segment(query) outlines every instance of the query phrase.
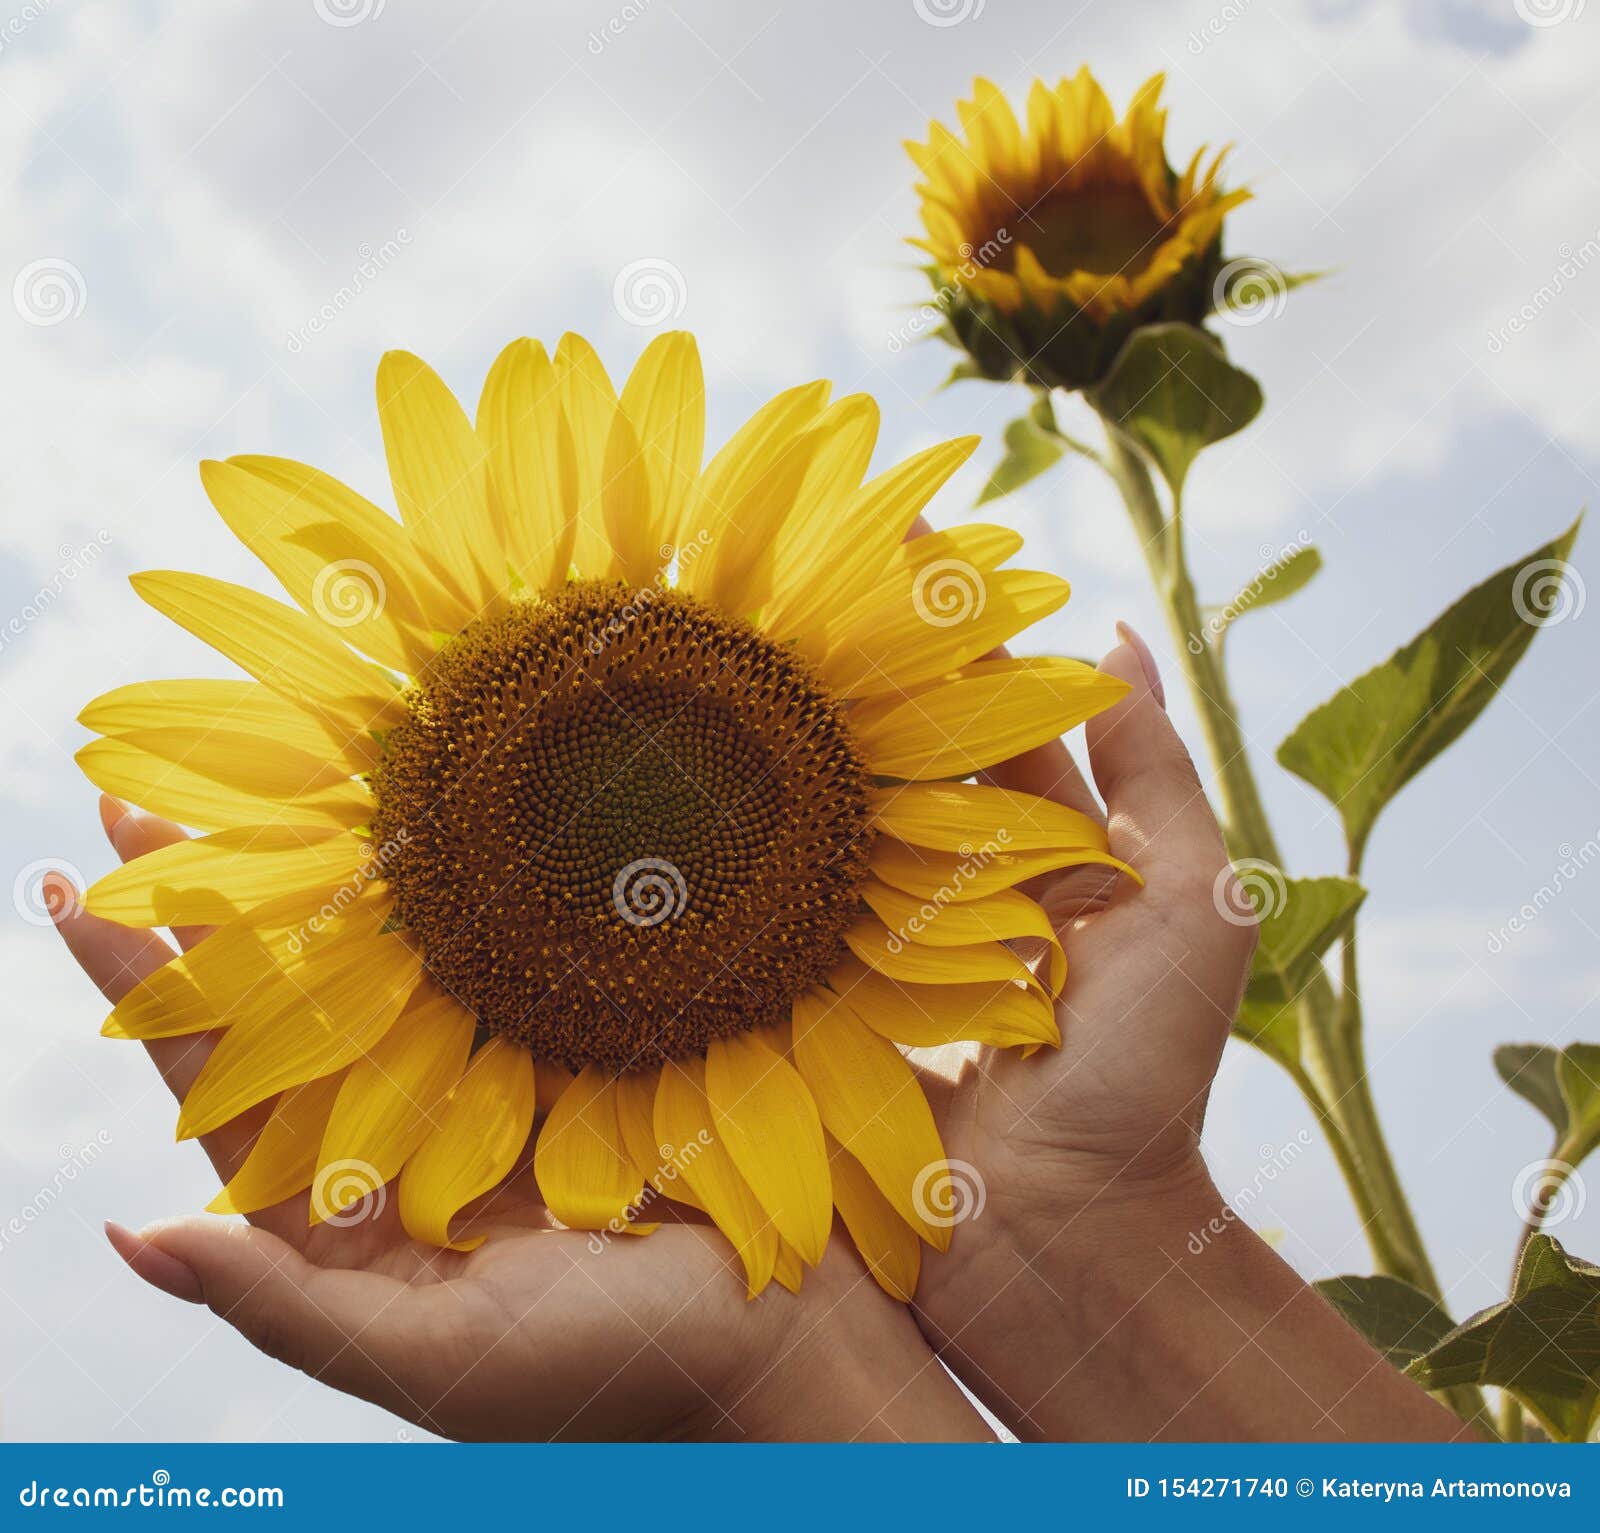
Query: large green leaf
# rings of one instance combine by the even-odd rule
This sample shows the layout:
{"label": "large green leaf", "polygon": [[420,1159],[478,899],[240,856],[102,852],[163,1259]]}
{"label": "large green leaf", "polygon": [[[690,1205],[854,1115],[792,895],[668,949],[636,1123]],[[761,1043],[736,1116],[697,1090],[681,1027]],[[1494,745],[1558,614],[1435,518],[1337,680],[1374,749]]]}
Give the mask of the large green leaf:
{"label": "large green leaf", "polygon": [[1328,948],[1348,927],[1367,892],[1357,881],[1339,877],[1288,879],[1260,864],[1237,864],[1241,885],[1250,893],[1259,913],[1258,943],[1247,990],[1234,1024],[1234,1032],[1292,1069],[1300,1064],[1297,1000]]}
{"label": "large green leaf", "polygon": [[1568,610],[1567,559],[1578,529],[1577,521],[1563,535],[1503,569],[1464,596],[1415,639],[1308,715],[1278,749],[1280,764],[1323,792],[1340,810],[1349,844],[1357,861],[1380,811],[1396,793],[1473,722],[1522,656],[1538,626]]}
{"label": "large green leaf", "polygon": [[1587,1442],[1600,1412],[1600,1268],[1568,1255],[1553,1237],[1540,1233],[1529,1241],[1518,1264],[1511,1298],[1468,1319],[1408,1366],[1407,1374],[1430,1391],[1464,1385],[1491,1385],[1508,1389],[1537,1416],[1551,1436],[1566,1442]]}
{"label": "large green leaf", "polygon": [[1010,422],[1004,429],[1005,454],[992,472],[977,501],[979,505],[1010,493],[1055,465],[1063,455],[1067,445],[1055,431],[1052,408],[1048,395],[1041,395],[1027,414]]}
{"label": "large green leaf", "polygon": [[1496,1069],[1511,1088],[1535,1106],[1550,1122],[1555,1132],[1556,1153],[1574,1166],[1600,1145],[1600,1044],[1575,1043],[1562,1050],[1538,1044],[1505,1045],[1494,1051]]}
{"label": "large green leaf", "polygon": [[1175,495],[1180,495],[1189,468],[1201,449],[1241,430],[1259,413],[1263,398],[1258,382],[1228,362],[1218,341],[1205,331],[1179,322],[1142,327],[1134,332],[1118,356],[1108,376],[1087,395],[1092,405],[1104,417],[1129,435],[1151,456]]}
{"label": "large green leaf", "polygon": [[1390,1275],[1346,1276],[1315,1282],[1316,1289],[1394,1366],[1401,1369],[1434,1347],[1453,1329],[1453,1321],[1434,1299],[1410,1284]]}

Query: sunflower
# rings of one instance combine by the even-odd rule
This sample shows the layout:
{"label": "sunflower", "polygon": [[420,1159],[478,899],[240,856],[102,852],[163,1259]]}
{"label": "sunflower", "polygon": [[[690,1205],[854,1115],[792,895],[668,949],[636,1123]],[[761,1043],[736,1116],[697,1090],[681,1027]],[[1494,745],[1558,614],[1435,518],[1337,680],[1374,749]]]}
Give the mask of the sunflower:
{"label": "sunflower", "polygon": [[1205,149],[1197,150],[1180,175],[1168,164],[1164,146],[1166,112],[1158,104],[1164,77],[1156,74],[1139,89],[1120,123],[1099,83],[1086,67],[1051,89],[1035,80],[1028,97],[1026,130],[999,89],[981,78],[957,109],[965,141],[935,121],[926,142],[906,145],[923,178],[918,187],[926,238],[910,241],[934,258],[933,280],[953,334],[982,376],[1005,380],[1021,376],[1040,387],[1080,388],[1101,378],[1134,327],[1161,321],[1200,322],[1216,305],[1213,289],[1221,268],[1221,233],[1226,214],[1251,196],[1247,190],[1222,191],[1217,179],[1226,148],[1205,164]]}
{"label": "sunflower", "polygon": [[[705,393],[693,337],[673,332],[648,347],[619,394],[586,341],[514,341],[493,364],[473,422],[423,361],[391,352],[377,370],[378,410],[399,520],[313,467],[260,455],[201,465],[211,503],[297,605],[196,573],[134,576],[141,598],[240,667],[250,679],[146,681],[108,692],[80,716],[99,736],[77,758],[96,786],[202,832],[109,873],[85,895],[89,911],[123,925],[215,928],[118,1004],[103,1031],[132,1040],[217,1030],[218,1043],[180,1106],[179,1139],[205,1134],[259,1104],[273,1104],[251,1152],[210,1207],[244,1214],[309,1189],[312,1222],[335,1220],[396,1179],[400,1218],[415,1240],[465,1250],[479,1242],[451,1225],[531,1154],[542,1198],[556,1223],[603,1236],[649,1232],[640,1215],[665,1198],[714,1221],[740,1254],[751,1295],[821,1259],[836,1210],[883,1287],[908,1299],[918,1276],[920,1241],[948,1245],[946,1160],[928,1103],[901,1049],[965,1040],[1025,1049],[1059,1042],[1052,1003],[1066,968],[1049,921],[1015,886],[1048,870],[1110,859],[1100,827],[1058,804],[962,779],[1056,736],[1116,701],[1125,684],[1068,659],[982,658],[1068,597],[1057,576],[1002,567],[1023,540],[994,525],[906,537],[920,510],[976,444],[947,441],[867,479],[879,418],[872,400],[807,383],[764,404],[702,468]],[[1042,938],[1032,964],[1009,944]]]}

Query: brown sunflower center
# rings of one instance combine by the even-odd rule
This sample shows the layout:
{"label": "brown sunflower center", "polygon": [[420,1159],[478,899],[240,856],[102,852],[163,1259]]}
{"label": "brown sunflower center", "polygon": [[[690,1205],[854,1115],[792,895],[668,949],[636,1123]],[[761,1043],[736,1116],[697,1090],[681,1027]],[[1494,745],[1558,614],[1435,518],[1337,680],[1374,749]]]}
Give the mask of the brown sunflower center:
{"label": "brown sunflower center", "polygon": [[1135,274],[1143,270],[1164,237],[1165,224],[1139,186],[1108,185],[1068,189],[1044,197],[1026,214],[1015,240],[1028,246],[1046,272],[1059,278],[1080,270],[1102,275]]}
{"label": "brown sunflower center", "polygon": [[374,826],[403,926],[419,944],[430,974],[490,1028],[573,1070],[592,1062],[615,1072],[700,1052],[712,1039],[785,1019],[796,992],[829,973],[841,955],[870,850],[869,778],[838,711],[807,667],[784,646],[684,595],[589,582],[476,625],[444,648],[412,694],[410,719],[392,731],[374,786],[379,808]]}

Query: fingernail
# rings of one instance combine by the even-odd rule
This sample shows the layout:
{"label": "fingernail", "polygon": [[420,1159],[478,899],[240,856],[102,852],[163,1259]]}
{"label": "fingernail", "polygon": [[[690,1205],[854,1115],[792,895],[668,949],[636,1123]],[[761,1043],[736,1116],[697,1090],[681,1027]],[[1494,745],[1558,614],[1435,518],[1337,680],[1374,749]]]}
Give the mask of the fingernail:
{"label": "fingernail", "polygon": [[102,793],[99,802],[99,813],[104,833],[115,848],[117,828],[127,812],[127,806],[118,799],[108,794]]}
{"label": "fingernail", "polygon": [[185,1263],[160,1248],[147,1238],[111,1221],[106,1221],[104,1230],[109,1243],[135,1274],[155,1288],[173,1297],[192,1303],[203,1303],[204,1294],[198,1275]]}
{"label": "fingernail", "polygon": [[63,873],[52,870],[44,875],[40,881],[39,890],[46,911],[54,924],[58,926],[79,909],[81,902],[81,892],[73,881]]}
{"label": "fingernail", "polygon": [[1144,639],[1125,622],[1119,621],[1116,625],[1116,631],[1120,640],[1134,650],[1138,658],[1150,691],[1159,705],[1165,710],[1166,704],[1163,683],[1155,656]]}

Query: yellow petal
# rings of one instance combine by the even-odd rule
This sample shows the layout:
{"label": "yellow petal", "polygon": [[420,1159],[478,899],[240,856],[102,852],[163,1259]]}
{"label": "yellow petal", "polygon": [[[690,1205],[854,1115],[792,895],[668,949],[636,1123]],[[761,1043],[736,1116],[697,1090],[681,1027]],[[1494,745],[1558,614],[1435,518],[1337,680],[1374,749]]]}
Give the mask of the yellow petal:
{"label": "yellow petal", "polygon": [[235,828],[172,844],[149,853],[105,875],[86,892],[84,904],[91,914],[127,926],[210,925],[227,922],[251,906],[300,890],[320,889],[345,877],[355,881],[370,843],[343,831],[277,826]]}
{"label": "yellow petal", "polygon": [[858,490],[870,464],[880,425],[879,407],[870,396],[858,393],[833,402],[814,425],[821,439],[789,515],[775,539],[771,579],[773,590],[785,590],[797,577],[798,571],[815,566],[818,545],[829,541],[829,530],[841,509]]}
{"label": "yellow petal", "polygon": [[820,1116],[805,1083],[789,1063],[753,1032],[714,1040],[706,1053],[706,1083],[715,1127],[737,1169],[782,1236],[809,1265],[822,1259],[831,1223],[831,1193]]}
{"label": "yellow petal", "polygon": [[1084,813],[1030,793],[982,784],[960,783],[921,783],[875,790],[872,796],[875,825],[886,835],[913,845],[972,854],[975,847],[985,846],[1014,852],[1085,848],[1104,852],[1107,844],[1104,826]]}
{"label": "yellow petal", "polygon": [[401,720],[406,712],[399,691],[379,669],[362,660],[336,639],[326,625],[250,589],[199,575],[157,571],[134,575],[130,581],[141,598],[291,702],[308,710],[320,721],[345,734],[388,726]]}
{"label": "yellow petal", "polygon": [[491,1190],[512,1170],[525,1145],[533,1122],[535,1098],[534,1062],[527,1049],[497,1036],[477,1051],[428,1136],[407,1161],[398,1184],[402,1224],[413,1239],[462,1251],[475,1249],[485,1237],[451,1241],[449,1228],[452,1218],[465,1204]]}
{"label": "yellow petal", "polygon": [[369,733],[333,732],[308,711],[289,702],[257,681],[194,679],[132,683],[99,696],[79,713],[78,722],[101,735],[122,735],[153,728],[222,728],[268,738],[294,749],[340,762],[353,773],[367,770],[381,761],[381,751]]}
{"label": "yellow petal", "polygon": [[650,480],[634,429],[626,414],[619,409],[614,415],[605,455],[601,500],[605,533],[611,552],[611,569],[632,587],[651,587],[668,558],[652,507]]}
{"label": "yellow petal", "polygon": [[753,1298],[763,1290],[774,1274],[779,1242],[778,1231],[739,1172],[725,1146],[717,1136],[705,1083],[705,1066],[699,1059],[690,1059],[663,1067],[655,1100],[655,1131],[659,1145],[672,1147],[672,1159],[702,1207],[737,1250],[746,1272],[748,1297]]}
{"label": "yellow petal", "polygon": [[279,1098],[244,1163],[208,1206],[206,1211],[219,1214],[245,1214],[276,1205],[311,1185],[317,1161],[317,1148],[343,1078],[339,1072],[287,1090]]}
{"label": "yellow petal", "polygon": [[307,792],[278,794],[250,792],[200,769],[187,746],[204,746],[206,756],[219,749],[236,751],[235,761],[251,761],[250,777],[260,784],[276,768],[289,781],[308,770],[324,772],[328,769],[310,757],[265,738],[216,732],[202,736],[188,730],[148,730],[91,742],[79,750],[74,758],[86,777],[101,790],[183,825],[210,831],[248,825],[292,825],[357,827],[370,821],[375,806],[365,787],[347,778]]}
{"label": "yellow petal", "polygon": [[477,412],[476,430],[488,447],[491,486],[499,504],[499,520],[505,531],[509,562],[532,590],[552,589],[564,583],[572,560],[578,510],[577,464],[571,431],[563,414],[557,373],[540,342],[524,338],[512,342],[500,353],[486,380]]}
{"label": "yellow petal", "polygon": [[904,932],[892,930],[874,914],[859,917],[844,935],[847,946],[860,961],[891,979],[918,984],[967,983],[988,980],[1006,981],[1031,979],[1031,973],[1021,958],[996,941],[960,947],[936,947],[914,943]]}
{"label": "yellow petal", "polygon": [[410,560],[403,554],[403,530],[375,507],[346,490],[335,520],[319,496],[302,494],[299,484],[257,474],[240,462],[202,462],[200,478],[209,498],[232,532],[267,566],[305,613],[334,627],[336,637],[396,669],[409,671],[424,653],[417,642],[429,632],[410,586]]}
{"label": "yellow petal", "polygon": [[964,947],[973,944],[1031,939],[1045,942],[1051,948],[1051,995],[1059,996],[1066,974],[1066,959],[1059,939],[1045,912],[1036,902],[1016,890],[1003,890],[981,898],[962,902],[923,900],[871,878],[861,888],[862,898],[885,925],[910,943],[941,947]]}
{"label": "yellow petal", "polygon": [[1051,1004],[1037,986],[1014,981],[943,985],[908,984],[883,976],[851,956],[843,958],[829,977],[829,986],[857,1016],[881,1036],[912,1048],[935,1048],[966,1040],[1001,1047],[1042,1043],[1059,1045],[1060,1035]]}
{"label": "yellow petal", "polygon": [[177,1134],[179,1140],[203,1135],[277,1092],[342,1068],[376,1045],[405,1004],[420,975],[420,960],[400,938],[392,936],[313,948],[300,966],[279,976],[277,983],[259,997],[256,1008],[227,1029],[183,1100]]}
{"label": "yellow petal", "polygon": [[893,1044],[870,1029],[834,996],[813,987],[796,998],[793,1011],[795,1064],[816,1099],[825,1128],[860,1161],[894,1209],[938,1250],[949,1249],[950,1227],[928,1222],[928,1208],[918,1206],[923,1188],[946,1167],[944,1152],[931,1111],[909,1064]]}
{"label": "yellow petal", "polygon": [[1115,704],[1128,691],[1128,683],[1081,663],[1065,660],[984,662],[981,673],[940,682],[906,699],[876,699],[850,710],[850,724],[875,774],[912,780],[959,776],[1009,759],[1054,738]]}
{"label": "yellow petal", "polygon": [[902,586],[886,586],[884,600],[867,610],[854,627],[840,631],[819,669],[835,695],[863,697],[904,689],[951,672],[1004,643],[1067,603],[1071,589],[1065,581],[1046,573],[1014,569],[986,574],[962,560],[929,564]]}
{"label": "yellow petal", "polygon": [[327,1121],[313,1185],[312,1223],[333,1217],[399,1175],[407,1159],[439,1122],[443,1105],[467,1065],[475,1030],[474,1018],[458,1002],[423,979],[392,1026],[369,1052],[350,1066]]}
{"label": "yellow petal", "polygon": [[486,446],[445,384],[425,362],[410,353],[392,350],[381,359],[377,376],[377,402],[390,477],[406,531],[434,559],[466,601],[473,615],[491,615],[503,601],[509,563],[505,534],[496,521],[489,495]]}
{"label": "yellow petal", "polygon": [[921,1244],[916,1233],[879,1189],[862,1165],[830,1135],[828,1141],[835,1203],[859,1255],[882,1289],[895,1299],[909,1304],[914,1294],[920,1272]]}
{"label": "yellow petal", "polygon": [[774,1269],[774,1279],[783,1287],[792,1293],[799,1293],[803,1275],[803,1264],[798,1252],[785,1241],[780,1239],[778,1252]]}
{"label": "yellow petal", "polygon": [[608,374],[593,347],[581,337],[569,332],[560,338],[554,360],[562,407],[573,441],[578,494],[573,562],[584,579],[606,578],[613,573],[610,543],[606,533],[602,496],[606,453],[620,404]]}
{"label": "yellow petal", "polygon": [[910,847],[882,835],[874,843],[869,862],[874,875],[883,882],[922,899],[957,902],[980,899],[1002,889],[1011,888],[1046,873],[1088,864],[1112,866],[1138,881],[1137,872],[1106,852],[1084,849],[1028,851],[1015,854],[993,851],[993,843],[962,853]]}
{"label": "yellow petal", "polygon": [[654,1123],[654,1106],[659,1077],[656,1071],[633,1071],[617,1079],[617,1113],[624,1147],[641,1183],[687,1206],[700,1207],[699,1202],[683,1177],[676,1156],[676,1146],[658,1145]]}
{"label": "yellow petal", "polygon": [[657,542],[677,547],[684,535],[686,515],[701,470],[705,435],[705,406],[702,370],[696,342],[689,332],[673,331],[655,338],[640,357],[622,390],[620,407],[632,426],[649,482]]}
{"label": "yellow petal", "polygon": [[619,1119],[617,1084],[591,1064],[580,1071],[549,1114],[539,1134],[534,1153],[534,1170],[543,1199],[551,1214],[571,1229],[627,1229],[629,1210],[640,1196],[642,1183],[623,1141]]}

